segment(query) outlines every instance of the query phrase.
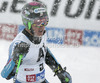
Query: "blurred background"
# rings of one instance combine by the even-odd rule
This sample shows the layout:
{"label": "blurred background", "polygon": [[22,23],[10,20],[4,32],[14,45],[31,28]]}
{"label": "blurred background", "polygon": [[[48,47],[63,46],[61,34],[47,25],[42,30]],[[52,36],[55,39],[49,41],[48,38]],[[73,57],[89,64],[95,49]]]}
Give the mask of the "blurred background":
{"label": "blurred background", "polygon": [[[39,0],[43,2],[47,5],[47,6],[49,18],[49,22],[47,26],[46,27],[47,35],[46,42],[47,40],[47,45],[55,56],[60,64],[64,67],[66,66],[67,67],[67,71],[71,74],[73,82],[74,83],[99,83],[100,81],[99,76],[100,78],[100,64],[99,66],[100,60],[100,54],[99,56],[100,50],[100,1],[98,0]],[[9,46],[11,42],[21,30],[22,30],[26,27],[22,24],[21,11],[22,8],[26,3],[31,2],[35,0],[0,0],[0,73],[7,61],[8,57],[8,52]],[[50,83],[60,83],[60,82],[57,77],[53,77],[54,73],[46,66],[46,77]],[[12,83],[12,80],[6,81],[8,80],[4,79],[0,76],[0,82],[3,83]]]}

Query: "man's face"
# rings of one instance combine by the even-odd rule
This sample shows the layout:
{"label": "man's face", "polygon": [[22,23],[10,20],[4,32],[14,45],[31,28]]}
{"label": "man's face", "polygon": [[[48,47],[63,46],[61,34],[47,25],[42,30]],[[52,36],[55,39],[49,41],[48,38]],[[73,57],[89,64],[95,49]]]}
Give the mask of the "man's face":
{"label": "man's face", "polygon": [[32,25],[32,29],[34,30],[34,36],[39,37],[43,36],[44,30],[45,30],[45,26],[41,26],[39,27]]}
{"label": "man's face", "polygon": [[48,23],[48,21],[47,17],[45,17],[43,18],[35,19],[34,22],[34,24],[32,24],[32,28],[34,31],[34,36],[41,37],[43,35],[45,28],[45,27]]}

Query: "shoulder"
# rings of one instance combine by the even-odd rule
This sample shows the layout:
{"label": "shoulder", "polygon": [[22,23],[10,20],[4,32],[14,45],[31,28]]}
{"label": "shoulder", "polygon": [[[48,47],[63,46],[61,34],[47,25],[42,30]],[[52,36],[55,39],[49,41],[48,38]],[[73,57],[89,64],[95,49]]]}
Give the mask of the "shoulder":
{"label": "shoulder", "polygon": [[29,49],[30,45],[31,44],[21,41],[16,41],[12,42],[9,48],[9,57],[12,57],[13,53],[18,52],[20,52],[25,51],[25,52]]}
{"label": "shoulder", "polygon": [[26,35],[24,35],[21,31],[15,38],[12,42],[14,44],[18,43],[23,42],[30,44],[31,43],[29,39],[28,39]]}
{"label": "shoulder", "polygon": [[11,56],[15,48],[15,47],[22,46],[26,46],[31,44],[27,37],[21,32],[20,32],[11,43],[9,47],[9,56]]}

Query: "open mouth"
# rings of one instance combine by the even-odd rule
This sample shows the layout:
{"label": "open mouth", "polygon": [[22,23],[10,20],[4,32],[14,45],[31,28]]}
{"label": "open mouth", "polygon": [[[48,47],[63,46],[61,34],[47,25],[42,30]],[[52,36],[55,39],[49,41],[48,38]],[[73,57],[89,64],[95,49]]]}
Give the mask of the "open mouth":
{"label": "open mouth", "polygon": [[40,33],[41,33],[44,31],[42,30],[37,31]]}

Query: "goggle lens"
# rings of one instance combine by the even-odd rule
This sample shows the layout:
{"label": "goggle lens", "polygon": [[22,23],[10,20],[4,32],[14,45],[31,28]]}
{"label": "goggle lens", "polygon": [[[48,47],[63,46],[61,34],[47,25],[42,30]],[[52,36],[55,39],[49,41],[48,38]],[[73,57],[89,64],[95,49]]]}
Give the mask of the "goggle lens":
{"label": "goggle lens", "polygon": [[46,18],[41,18],[39,19],[35,19],[33,25],[34,26],[39,27],[46,26],[48,23],[48,19]]}

